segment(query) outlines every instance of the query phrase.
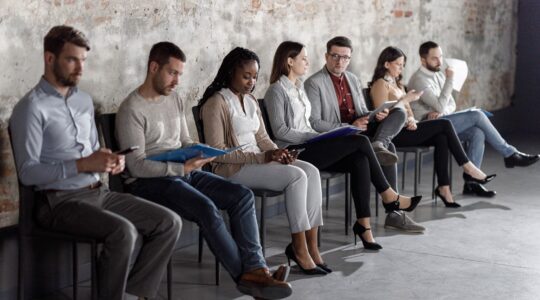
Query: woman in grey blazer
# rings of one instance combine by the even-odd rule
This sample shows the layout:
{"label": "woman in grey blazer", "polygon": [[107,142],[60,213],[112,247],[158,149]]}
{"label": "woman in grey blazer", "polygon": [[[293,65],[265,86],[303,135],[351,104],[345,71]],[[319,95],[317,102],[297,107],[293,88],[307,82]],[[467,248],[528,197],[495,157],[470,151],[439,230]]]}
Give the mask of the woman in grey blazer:
{"label": "woman in grey blazer", "polygon": [[417,205],[422,196],[408,197],[397,194],[390,186],[383,173],[369,140],[366,136],[354,134],[319,140],[312,143],[311,139],[320,135],[310,124],[311,105],[307,97],[300,79],[307,71],[309,64],[305,47],[298,42],[287,41],[280,44],[275,53],[270,81],[271,85],[265,95],[264,102],[268,110],[271,128],[278,146],[291,149],[303,149],[298,158],[311,163],[321,170],[352,173],[352,192],[356,210],[357,220],[353,227],[354,234],[360,237],[366,249],[377,250],[382,248],[374,239],[370,229],[370,210],[369,205],[370,183],[374,184],[377,190],[381,194],[385,208],[390,211],[400,209],[411,212]]}

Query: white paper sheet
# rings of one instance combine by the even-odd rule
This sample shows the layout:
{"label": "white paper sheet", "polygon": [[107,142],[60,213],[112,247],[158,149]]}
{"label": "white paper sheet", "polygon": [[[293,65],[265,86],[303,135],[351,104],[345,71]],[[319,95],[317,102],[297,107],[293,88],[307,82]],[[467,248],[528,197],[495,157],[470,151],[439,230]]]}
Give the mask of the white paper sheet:
{"label": "white paper sheet", "polygon": [[466,62],[462,60],[458,59],[450,58],[446,58],[445,61],[446,65],[452,68],[454,72],[453,85],[453,89],[460,91],[467,77],[468,73],[468,67]]}

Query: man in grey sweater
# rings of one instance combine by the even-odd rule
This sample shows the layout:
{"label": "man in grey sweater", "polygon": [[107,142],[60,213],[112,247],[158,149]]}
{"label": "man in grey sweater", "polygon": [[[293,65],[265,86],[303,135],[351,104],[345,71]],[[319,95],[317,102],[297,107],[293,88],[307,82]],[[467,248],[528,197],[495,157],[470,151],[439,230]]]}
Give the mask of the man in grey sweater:
{"label": "man in grey sweater", "polygon": [[[127,173],[129,177],[127,181],[130,192],[167,207],[185,218],[198,224],[210,248],[237,284],[237,288],[242,292],[263,299],[277,299],[287,297],[292,293],[291,286],[285,281],[288,273],[288,267],[280,266],[273,276],[269,273],[261,248],[255,211],[253,193],[244,186],[232,183],[214,174],[197,170],[212,159],[196,157],[182,163],[153,161],[146,158],[152,155],[188,146],[193,144],[188,131],[183,104],[177,93],[173,91],[182,75],[186,58],[181,49],[169,42],[161,42],[154,45],[150,51],[146,81],[128,96],[120,106],[116,119],[116,135],[122,149],[136,144],[141,147],[126,156]],[[227,210],[230,222],[231,232],[229,232],[220,211]]]}
{"label": "man in grey sweater", "polygon": [[[441,118],[445,118],[451,121],[460,139],[464,144],[467,156],[477,167],[481,166],[484,152],[485,142],[489,143],[492,147],[504,157],[505,166],[509,168],[516,166],[527,166],[539,161],[540,155],[532,155],[519,152],[515,147],[507,143],[483,112],[479,110],[473,110],[455,113],[456,103],[452,95],[453,87],[453,70],[448,68],[443,72],[441,68],[443,56],[442,50],[435,42],[429,41],[422,44],[419,49],[422,66],[412,76],[409,81],[409,88],[424,92],[419,101],[413,102],[411,105],[416,119],[420,120]],[[463,177],[465,181],[463,194],[473,194],[484,197],[493,197],[497,193],[488,190],[482,185],[471,180],[470,176],[464,173]]]}
{"label": "man in grey sweater", "polygon": [[[351,58],[352,50],[352,41],[346,37],[340,36],[333,38],[327,42],[326,64],[322,69],[311,76],[304,82],[304,87],[312,108],[309,120],[313,129],[319,132],[325,132],[339,127],[351,125],[363,130],[365,134],[373,139],[373,148],[382,167],[387,180],[393,188],[397,191],[397,173],[395,148],[391,141],[402,129],[406,120],[406,112],[402,109],[393,109],[390,113],[387,109],[376,116],[374,121],[369,120],[369,114],[363,94],[360,81],[353,73],[346,70]],[[385,227],[414,232],[424,231],[424,227],[416,223],[399,210],[386,215]]]}

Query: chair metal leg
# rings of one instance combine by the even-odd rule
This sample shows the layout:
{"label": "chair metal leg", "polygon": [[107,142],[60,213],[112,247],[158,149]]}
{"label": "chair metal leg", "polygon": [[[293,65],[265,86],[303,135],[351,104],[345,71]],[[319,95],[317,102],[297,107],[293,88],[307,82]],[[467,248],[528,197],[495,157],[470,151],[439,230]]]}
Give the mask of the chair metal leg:
{"label": "chair metal leg", "polygon": [[416,152],[415,153],[415,162],[414,179],[414,194],[412,195],[417,195],[418,181],[419,163],[418,165],[419,161],[418,159],[419,155],[418,151]]}
{"label": "chair metal leg", "polygon": [[329,185],[330,181],[330,178],[326,179],[326,210],[330,209],[329,208],[329,193],[330,195],[329,189],[330,183]]}
{"label": "chair metal leg", "polygon": [[219,286],[220,284],[220,264],[218,259],[216,256],[215,261],[215,282],[216,286]]}
{"label": "chair metal leg", "polygon": [[173,299],[172,290],[172,257],[171,257],[167,265],[167,298],[168,300],[172,300]]}
{"label": "chair metal leg", "polygon": [[19,235],[18,244],[19,242],[18,261],[18,300],[24,300],[24,281],[25,277],[24,275],[25,265],[25,261],[24,259],[25,255],[26,243],[22,233],[20,231],[22,230],[19,226]]}
{"label": "chair metal leg", "polygon": [[77,299],[78,291],[78,249],[77,244],[76,242],[72,242],[72,262],[73,264],[72,269],[73,275],[72,273],[73,293],[73,299],[75,300]]}
{"label": "chair metal leg", "polygon": [[348,235],[349,220],[348,219],[349,214],[348,211],[349,207],[348,202],[350,201],[349,198],[349,175],[347,172],[345,180],[345,234]]}
{"label": "chair metal leg", "polygon": [[376,190],[375,188],[375,207],[376,217],[378,217],[379,209],[379,195],[377,191]]}
{"label": "chair metal leg", "polygon": [[[423,154],[422,151],[419,155],[419,162],[420,170],[422,169],[423,161]],[[421,177],[422,173],[421,170],[418,174],[418,183],[421,183]]]}
{"label": "chair metal leg", "polygon": [[265,210],[266,196],[264,193],[261,198],[260,218],[260,237],[263,256],[265,256]]}
{"label": "chair metal leg", "polygon": [[352,218],[353,202],[354,202],[352,198],[352,194],[350,190],[351,183],[349,180],[349,211],[348,209],[349,215],[349,226],[352,226]]}
{"label": "chair metal leg", "polygon": [[432,199],[434,199],[436,204],[436,202],[437,198],[435,194],[436,175],[435,161],[434,163],[433,161],[433,168],[432,185]]}
{"label": "chair metal leg", "polygon": [[91,244],[91,299],[93,300],[97,300],[98,298],[98,286],[99,284],[97,276],[97,260],[98,256],[97,251],[97,242],[96,244],[95,242]]}
{"label": "chair metal leg", "polygon": [[452,187],[453,170],[452,167],[453,165],[452,160],[452,156],[450,150],[449,152],[449,160],[448,158],[449,166],[449,181],[450,191]]}
{"label": "chair metal leg", "polygon": [[202,231],[200,227],[199,226],[198,244],[198,262],[200,263],[202,262],[203,250],[203,243],[204,241]]}
{"label": "chair metal leg", "polygon": [[404,190],[405,182],[405,176],[407,164],[407,152],[403,152],[402,170],[402,179],[401,190]]}

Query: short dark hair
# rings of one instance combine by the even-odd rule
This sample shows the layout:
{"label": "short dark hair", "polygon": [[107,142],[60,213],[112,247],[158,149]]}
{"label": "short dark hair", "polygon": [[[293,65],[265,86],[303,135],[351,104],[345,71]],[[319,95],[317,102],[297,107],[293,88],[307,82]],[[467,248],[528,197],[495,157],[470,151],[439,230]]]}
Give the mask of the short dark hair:
{"label": "short dark hair", "polygon": [[431,49],[439,47],[440,46],[436,43],[432,41],[428,41],[423,43],[422,43],[419,48],[419,53],[420,57],[425,58],[426,58],[428,54]]}
{"label": "short dark hair", "polygon": [[329,53],[332,46],[346,47],[350,49],[351,49],[351,53],[353,50],[352,43],[350,39],[344,36],[338,36],[334,37],[327,42],[327,53]]}
{"label": "short dark hair", "polygon": [[89,42],[85,35],[80,31],[72,27],[64,25],[58,25],[60,26],[55,26],[49,30],[44,39],[44,51],[53,53],[57,57],[61,52],[65,43],[71,43],[76,45],[80,47],[84,47],[88,52],[90,49]]}
{"label": "short dark hair", "polygon": [[148,68],[153,60],[160,66],[166,65],[169,61],[169,58],[172,57],[178,59],[183,62],[186,62],[186,57],[184,53],[178,46],[171,42],[163,41],[153,45],[150,51],[148,62]]}

